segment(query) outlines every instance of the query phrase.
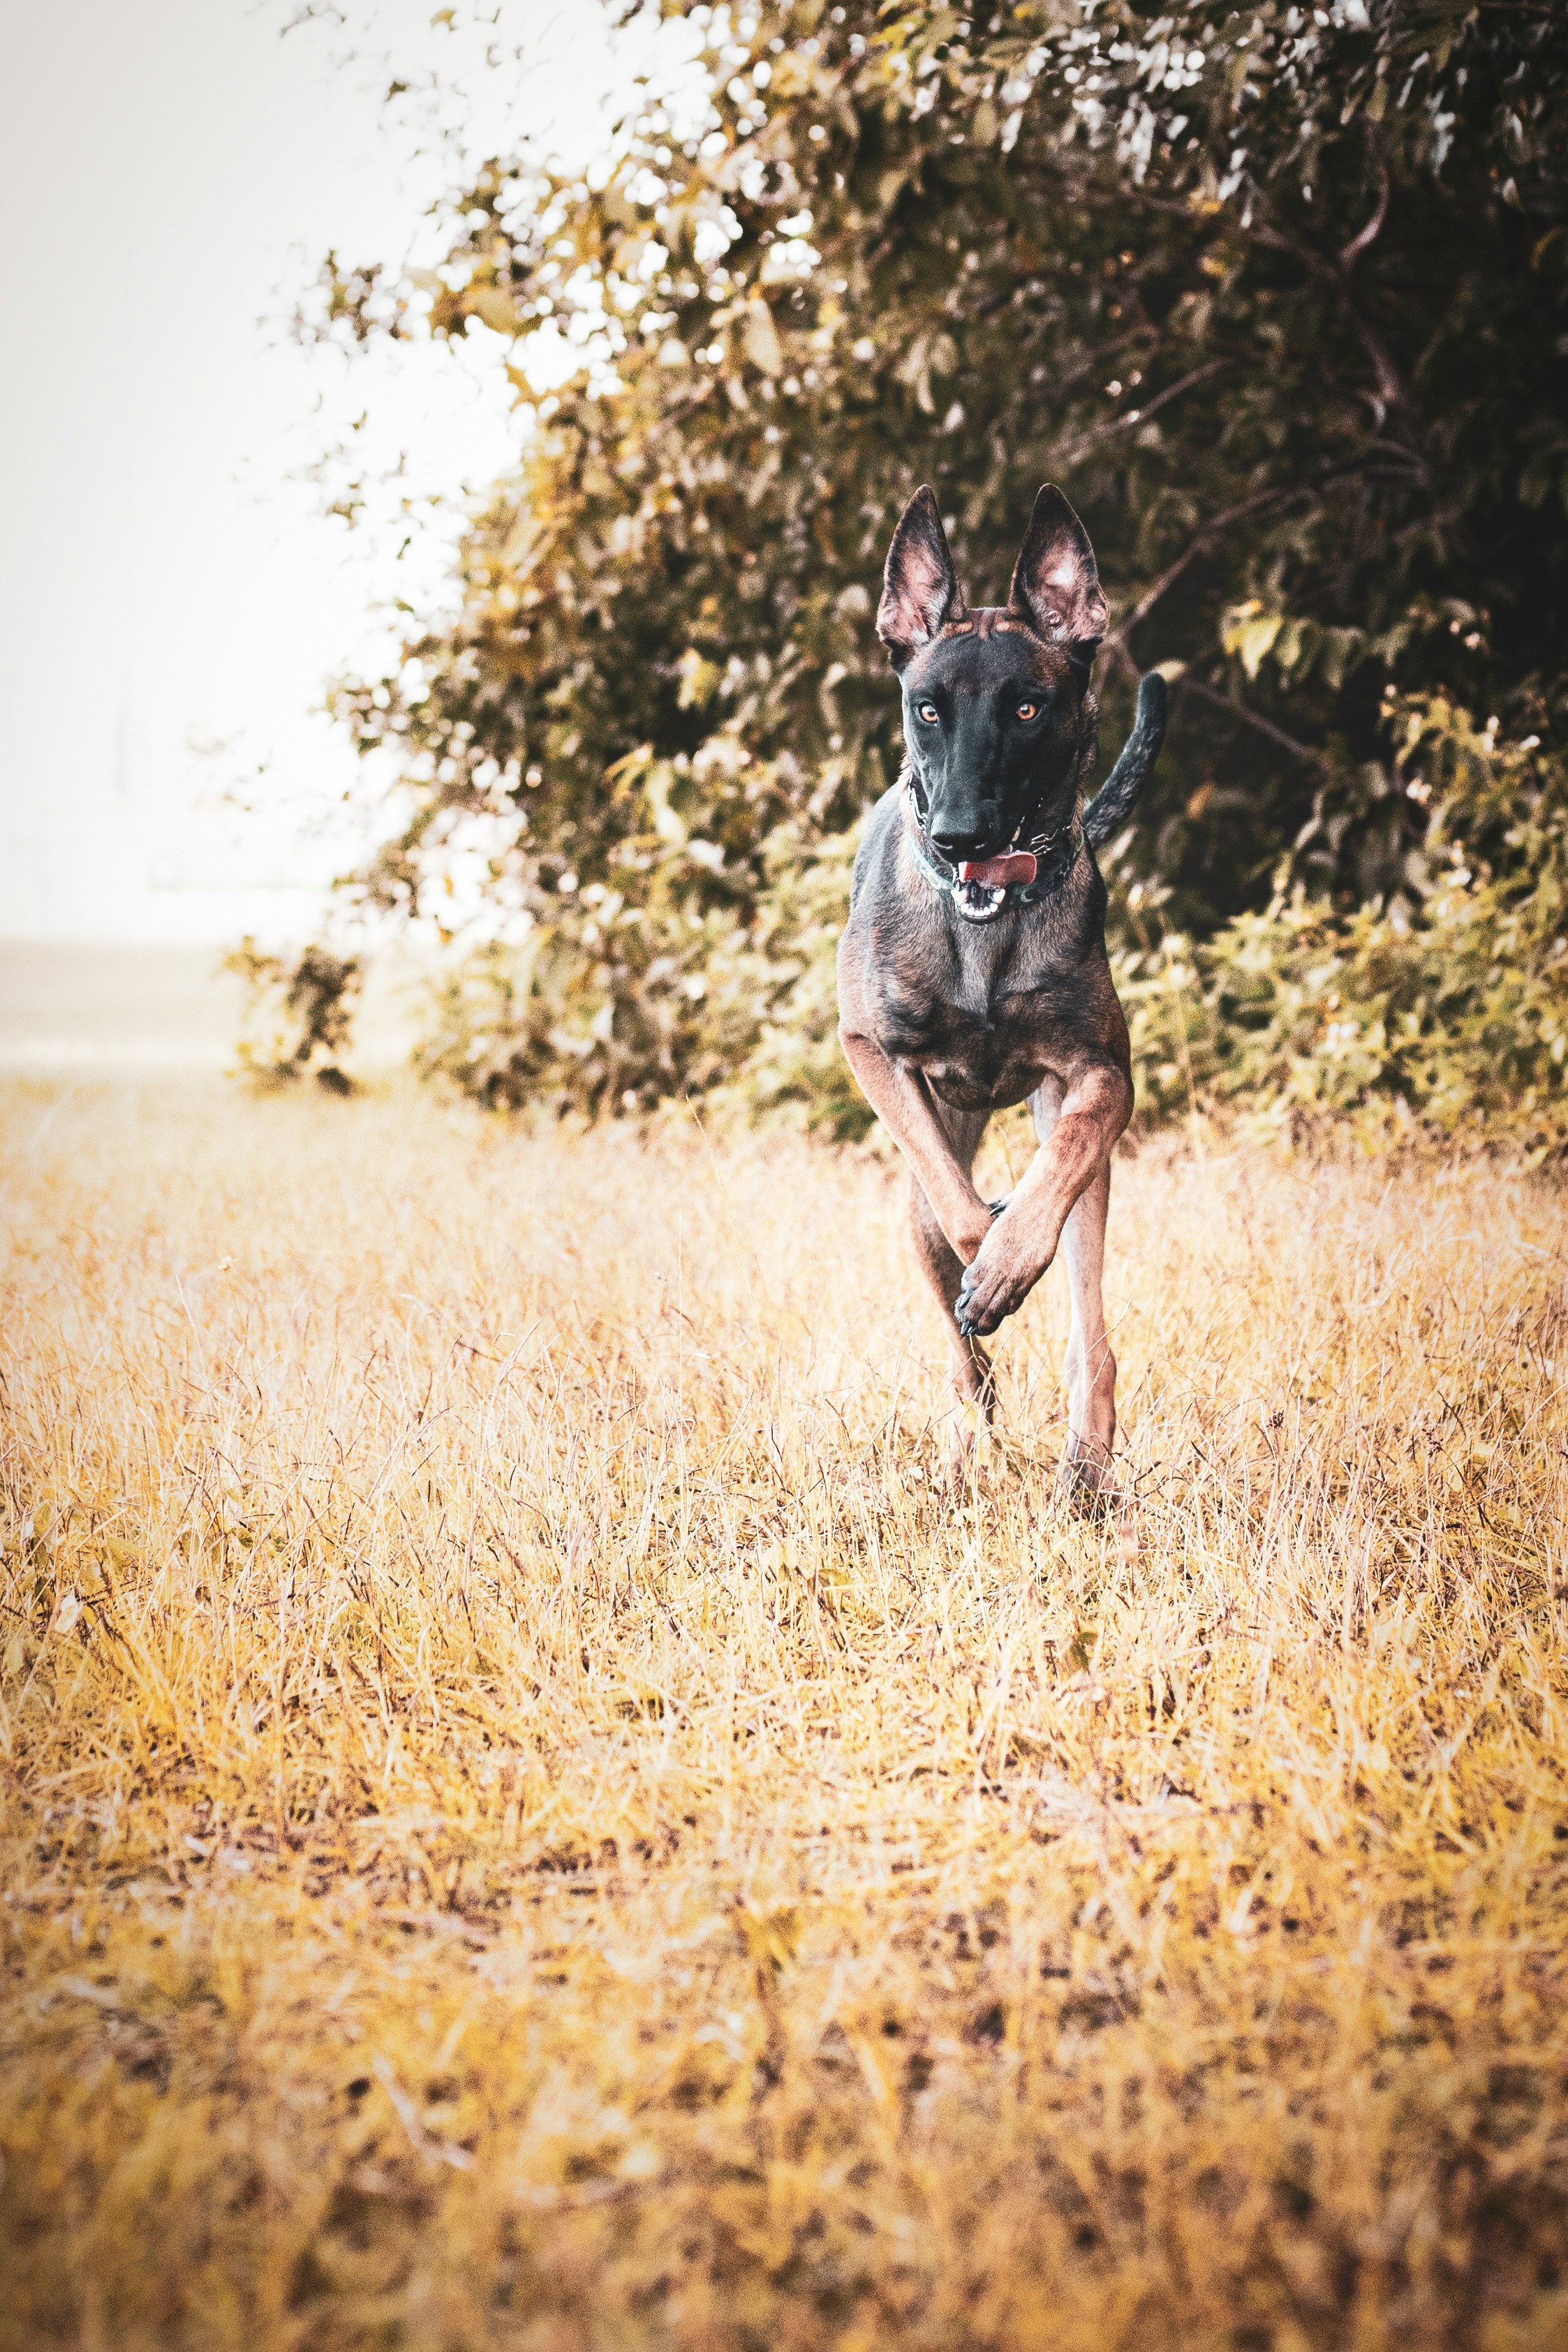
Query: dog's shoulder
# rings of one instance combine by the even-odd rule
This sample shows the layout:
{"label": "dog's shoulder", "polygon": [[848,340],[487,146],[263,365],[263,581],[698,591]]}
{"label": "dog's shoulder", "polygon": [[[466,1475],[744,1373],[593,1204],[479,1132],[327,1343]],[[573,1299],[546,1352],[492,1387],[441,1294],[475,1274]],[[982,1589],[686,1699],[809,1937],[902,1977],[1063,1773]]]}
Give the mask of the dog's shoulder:
{"label": "dog's shoulder", "polygon": [[884,872],[896,853],[898,823],[905,788],[904,776],[883,793],[872,808],[853,864],[850,908],[852,915],[871,878]]}

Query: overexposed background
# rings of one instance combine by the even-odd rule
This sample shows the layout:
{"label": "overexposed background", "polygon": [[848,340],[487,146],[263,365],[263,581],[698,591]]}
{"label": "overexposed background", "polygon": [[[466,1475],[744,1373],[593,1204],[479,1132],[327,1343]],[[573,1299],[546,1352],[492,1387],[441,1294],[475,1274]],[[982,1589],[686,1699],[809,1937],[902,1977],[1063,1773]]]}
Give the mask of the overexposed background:
{"label": "overexposed background", "polygon": [[[443,131],[475,155],[533,138],[538,149],[586,163],[661,33],[648,25],[618,38],[592,0],[501,0],[478,28],[423,0],[372,0],[328,10],[287,32],[292,0],[55,0],[5,16],[6,139],[0,150],[0,271],[7,323],[0,424],[0,940],[217,946],[249,931],[280,947],[321,929],[328,884],[370,840],[377,785],[319,709],[327,677],[375,660],[394,636],[393,597],[429,609],[466,488],[480,489],[510,464],[519,443],[497,341],[480,332],[457,352],[415,344],[350,358],[289,338],[292,302],[330,247],[348,263],[398,263],[431,236],[425,211],[451,171],[437,148]],[[362,414],[351,457],[373,479],[403,464],[359,530],[325,518],[309,470]],[[0,990],[19,1018],[17,955],[0,957]],[[394,72],[411,89],[390,111],[383,100]]]}

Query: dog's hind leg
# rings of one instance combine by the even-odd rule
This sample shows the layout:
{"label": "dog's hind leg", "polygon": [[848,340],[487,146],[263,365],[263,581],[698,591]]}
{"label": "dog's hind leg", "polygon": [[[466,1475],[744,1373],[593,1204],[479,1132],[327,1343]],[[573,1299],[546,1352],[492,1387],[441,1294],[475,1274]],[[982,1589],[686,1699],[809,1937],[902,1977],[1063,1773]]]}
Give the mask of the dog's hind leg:
{"label": "dog's hind leg", "polygon": [[[955,1309],[965,1268],[942,1230],[919,1178],[912,1175],[910,1199],[912,1229],[917,1256],[941,1307],[947,1332],[950,1374],[956,1402],[946,1449],[949,1474],[961,1478],[975,1451],[980,1429],[990,1423],[994,1402],[994,1381],[989,1357],[977,1339],[960,1334]],[[938,1104],[937,1115],[967,1174],[971,1169],[988,1115],[959,1111]]]}
{"label": "dog's hind leg", "polygon": [[[1106,1161],[1078,1199],[1062,1229],[1060,1253],[1066,1264],[1071,1297],[1071,1329],[1064,1367],[1069,1391],[1069,1440],[1059,1475],[1059,1487],[1071,1499],[1092,1504],[1111,1491],[1111,1457],[1116,1428],[1115,1396],[1116,1364],[1105,1323],[1102,1286],[1111,1171]],[[1030,1099],[1030,1108],[1038,1136],[1043,1143],[1057,1123],[1061,1099],[1060,1088],[1048,1082]]]}

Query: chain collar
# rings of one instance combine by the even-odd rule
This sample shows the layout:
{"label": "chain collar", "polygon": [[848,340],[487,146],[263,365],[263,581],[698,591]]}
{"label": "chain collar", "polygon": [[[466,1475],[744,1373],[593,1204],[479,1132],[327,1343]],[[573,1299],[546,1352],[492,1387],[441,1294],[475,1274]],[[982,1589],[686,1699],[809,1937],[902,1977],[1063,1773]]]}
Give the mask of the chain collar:
{"label": "chain collar", "polygon": [[[1027,839],[1015,838],[1007,854],[1026,850],[1037,858],[1037,869],[1033,882],[1006,886],[1006,904],[1022,906],[1037,903],[1056,887],[1074,866],[1082,845],[1082,826],[1076,808],[1068,824],[1033,834]],[[958,870],[947,866],[927,845],[912,777],[909,796],[915,828],[912,848],[915,862],[925,880],[943,896],[951,895],[958,884]]]}

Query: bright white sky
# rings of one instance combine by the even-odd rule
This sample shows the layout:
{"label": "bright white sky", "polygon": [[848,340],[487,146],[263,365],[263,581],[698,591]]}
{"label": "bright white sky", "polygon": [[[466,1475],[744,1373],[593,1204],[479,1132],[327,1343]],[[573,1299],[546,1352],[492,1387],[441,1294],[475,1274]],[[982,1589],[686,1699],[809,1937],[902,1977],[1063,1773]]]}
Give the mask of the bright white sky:
{"label": "bright white sky", "polygon": [[371,605],[399,593],[419,604],[442,576],[438,534],[395,564],[402,528],[352,534],[323,519],[299,468],[364,409],[372,458],[408,453],[407,487],[450,498],[504,471],[517,444],[498,366],[500,349],[387,351],[354,363],[290,343],[282,328],[294,291],[330,246],[346,260],[401,260],[444,172],[419,160],[380,104],[390,72],[414,82],[434,63],[468,93],[461,115],[471,149],[494,152],[523,128],[573,160],[599,147],[605,110],[659,34],[614,45],[597,0],[486,0],[525,65],[486,70],[474,32],[433,22],[432,0],[361,0],[370,54],[345,65],[345,32],[318,22],[280,37],[290,0],[50,0],[6,13],[7,136],[0,149],[0,272],[7,329],[0,399],[0,936],[37,939],[296,941],[320,926],[324,886],[369,837],[365,779],[346,743],[313,709],[330,673],[374,659],[389,631]]}

